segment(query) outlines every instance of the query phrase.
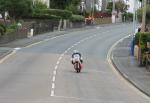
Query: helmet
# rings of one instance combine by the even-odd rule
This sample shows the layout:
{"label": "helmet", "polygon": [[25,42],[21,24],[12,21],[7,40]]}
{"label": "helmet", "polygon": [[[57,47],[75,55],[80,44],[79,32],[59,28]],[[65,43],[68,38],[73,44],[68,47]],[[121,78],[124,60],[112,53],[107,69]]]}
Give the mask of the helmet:
{"label": "helmet", "polygon": [[78,51],[76,50],[74,50],[73,53],[78,53]]}

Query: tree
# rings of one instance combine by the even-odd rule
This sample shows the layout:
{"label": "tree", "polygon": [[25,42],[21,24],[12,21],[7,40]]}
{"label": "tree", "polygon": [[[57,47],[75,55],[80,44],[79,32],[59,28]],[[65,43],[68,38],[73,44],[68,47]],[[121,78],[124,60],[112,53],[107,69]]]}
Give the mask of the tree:
{"label": "tree", "polygon": [[34,0],[34,6],[33,4],[34,9],[47,9],[47,5],[41,1],[40,0],[36,0],[35,2]]}
{"label": "tree", "polygon": [[77,7],[80,3],[81,0],[71,0],[70,4],[66,7],[66,9],[73,12],[73,14],[79,14],[79,11]]}
{"label": "tree", "polygon": [[2,14],[7,11],[9,15],[12,20],[16,20],[24,16],[27,16],[31,14],[32,12],[32,0],[0,0],[0,10]]}
{"label": "tree", "polygon": [[7,9],[6,1],[4,0],[0,0],[0,15],[1,13],[3,20],[4,18],[5,25],[6,23],[5,16],[5,12]]}
{"label": "tree", "polygon": [[49,7],[56,9],[64,9],[70,4],[72,0],[51,0],[51,6]]}
{"label": "tree", "polygon": [[[121,12],[126,12],[126,10],[128,10],[129,5],[125,4],[126,3],[122,0],[118,0],[120,1],[115,2],[115,9],[118,13]],[[109,2],[107,8],[108,9],[112,11],[113,6],[113,2]]]}

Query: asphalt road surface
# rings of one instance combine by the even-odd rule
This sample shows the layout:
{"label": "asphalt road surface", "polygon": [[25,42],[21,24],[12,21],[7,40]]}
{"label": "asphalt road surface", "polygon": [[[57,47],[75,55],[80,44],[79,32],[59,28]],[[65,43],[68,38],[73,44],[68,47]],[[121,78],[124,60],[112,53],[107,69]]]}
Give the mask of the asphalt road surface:
{"label": "asphalt road surface", "polygon": [[[148,98],[133,87],[128,83],[120,76],[114,70],[107,61],[107,57],[109,50],[114,43],[120,39],[132,33],[132,24],[116,24],[118,25],[113,25],[97,26],[90,29],[80,31],[76,31],[66,34],[62,36],[51,39],[47,39],[35,45],[29,46],[18,51],[14,53],[10,56],[0,64],[0,103],[150,103],[149,98]],[[81,52],[83,56],[84,63],[84,67],[81,73],[76,73],[73,68],[71,64],[70,59],[73,50],[77,50]]]}

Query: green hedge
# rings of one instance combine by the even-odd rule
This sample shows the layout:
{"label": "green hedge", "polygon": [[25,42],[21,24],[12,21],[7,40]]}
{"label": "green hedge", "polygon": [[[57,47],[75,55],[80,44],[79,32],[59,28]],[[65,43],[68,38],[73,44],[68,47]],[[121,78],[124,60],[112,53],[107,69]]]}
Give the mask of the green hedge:
{"label": "green hedge", "polygon": [[72,17],[72,12],[71,12],[67,10],[51,9],[35,9],[33,15],[33,17],[37,17],[41,18],[45,17],[46,18],[53,18],[51,19],[55,18],[58,19],[56,18],[69,19]]}
{"label": "green hedge", "polygon": [[128,21],[133,21],[133,13],[123,13],[122,15],[122,19],[123,21],[125,16],[125,20]]}
{"label": "green hedge", "polygon": [[61,18],[61,17],[54,15],[42,14],[37,14],[39,13],[35,14],[37,13],[33,14],[33,16],[29,18],[36,19],[50,19],[57,20]]}
{"label": "green hedge", "polygon": [[[146,57],[144,53],[148,51],[147,44],[147,42],[150,42],[150,32],[145,32],[147,33],[137,33],[135,36],[135,44],[138,45],[139,45],[141,52],[141,61],[142,65],[146,65],[145,64]],[[140,41],[140,42],[139,43],[139,41]]]}
{"label": "green hedge", "polygon": [[84,21],[84,17],[80,15],[72,15],[72,18],[71,16],[70,21],[76,21],[74,22],[78,21],[76,22]]}
{"label": "green hedge", "polygon": [[[147,42],[150,42],[150,32],[145,32],[147,33],[137,33],[135,36],[135,45],[140,45],[142,52],[143,53],[148,50],[147,46]],[[140,44],[139,42],[140,40]]]}
{"label": "green hedge", "polygon": [[6,27],[2,24],[0,24],[0,36],[5,34],[6,30]]}

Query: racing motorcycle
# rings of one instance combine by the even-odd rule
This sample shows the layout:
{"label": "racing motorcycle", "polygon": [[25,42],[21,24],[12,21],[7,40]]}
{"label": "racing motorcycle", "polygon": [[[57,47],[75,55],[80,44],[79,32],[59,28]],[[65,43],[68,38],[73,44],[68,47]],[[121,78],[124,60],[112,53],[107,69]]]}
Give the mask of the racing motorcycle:
{"label": "racing motorcycle", "polygon": [[82,69],[81,64],[81,62],[77,61],[76,60],[74,64],[74,68],[78,74],[79,73],[81,72],[81,67]]}

